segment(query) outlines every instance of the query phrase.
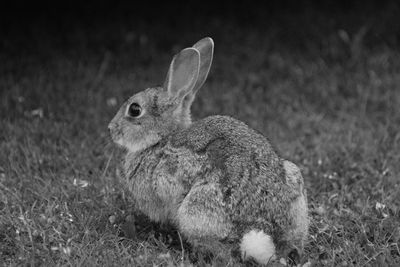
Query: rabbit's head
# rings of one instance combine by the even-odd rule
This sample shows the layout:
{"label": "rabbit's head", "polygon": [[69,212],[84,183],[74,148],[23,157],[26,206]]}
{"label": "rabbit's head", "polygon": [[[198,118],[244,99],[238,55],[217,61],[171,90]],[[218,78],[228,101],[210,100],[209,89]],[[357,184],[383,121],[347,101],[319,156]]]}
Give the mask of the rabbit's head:
{"label": "rabbit's head", "polygon": [[203,84],[207,77],[212,61],[214,44],[211,38],[205,38],[197,42],[192,48],[187,48],[175,55],[172,61],[165,81],[163,87],[159,87],[149,88],[134,95],[125,102],[110,123],[108,127],[110,131],[113,141],[132,152],[140,151],[153,145],[173,132],[189,126],[191,122],[190,113],[190,107],[197,91]]}

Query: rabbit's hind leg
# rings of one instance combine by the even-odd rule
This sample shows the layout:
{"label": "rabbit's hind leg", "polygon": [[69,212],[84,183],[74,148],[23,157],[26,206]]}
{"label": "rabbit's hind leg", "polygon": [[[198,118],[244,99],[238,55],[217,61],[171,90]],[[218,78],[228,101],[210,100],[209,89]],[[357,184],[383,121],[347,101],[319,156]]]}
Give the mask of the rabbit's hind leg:
{"label": "rabbit's hind leg", "polygon": [[194,186],[182,202],[177,213],[177,223],[180,231],[188,240],[192,244],[196,250],[211,252],[214,256],[218,256],[226,257],[230,250],[227,246],[219,241],[229,237],[232,227],[223,205],[223,197],[218,185],[216,184],[200,184]]}

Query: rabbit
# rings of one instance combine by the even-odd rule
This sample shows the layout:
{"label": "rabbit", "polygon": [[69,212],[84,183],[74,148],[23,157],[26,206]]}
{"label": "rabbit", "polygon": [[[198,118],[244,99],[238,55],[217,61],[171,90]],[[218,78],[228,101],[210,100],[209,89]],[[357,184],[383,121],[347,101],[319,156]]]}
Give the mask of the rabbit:
{"label": "rabbit", "polygon": [[249,127],[245,123],[228,116],[216,115],[192,122],[190,108],[196,94],[207,78],[213,58],[214,41],[208,37],[202,39],[191,47],[184,49],[173,57],[163,86],[145,89],[128,99],[121,107],[108,126],[113,141],[127,151],[123,165],[123,179],[133,196],[135,209],[147,215],[152,221],[173,224],[184,237],[196,248],[226,257],[236,253],[241,261],[252,260],[260,264],[268,264],[281,258],[298,260],[307,239],[309,224],[307,197],[300,170],[295,164],[280,157],[266,137]]}

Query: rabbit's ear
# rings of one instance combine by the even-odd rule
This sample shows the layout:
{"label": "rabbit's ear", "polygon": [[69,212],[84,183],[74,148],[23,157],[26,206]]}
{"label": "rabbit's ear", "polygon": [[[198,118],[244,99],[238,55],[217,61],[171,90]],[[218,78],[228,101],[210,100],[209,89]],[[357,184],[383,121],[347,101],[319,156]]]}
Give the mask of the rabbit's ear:
{"label": "rabbit's ear", "polygon": [[204,83],[207,77],[212,63],[214,47],[214,41],[209,37],[205,37],[192,46],[199,51],[200,55],[200,64],[199,75],[195,86],[191,92],[186,96],[183,102],[183,108],[184,112],[190,112],[190,107],[194,99],[196,93],[201,87]]}
{"label": "rabbit's ear", "polygon": [[214,43],[212,39],[209,37],[207,37],[202,39],[192,46],[199,51],[200,55],[200,67],[198,79],[196,83],[195,88],[192,90],[195,94],[199,88],[203,85],[207,77],[212,63],[213,57],[214,47]]}
{"label": "rabbit's ear", "polygon": [[171,100],[181,102],[184,97],[190,92],[192,91],[195,86],[198,79],[200,66],[200,55],[198,51],[194,48],[186,48],[176,55],[174,57],[172,61],[164,84],[164,88],[166,89]]}

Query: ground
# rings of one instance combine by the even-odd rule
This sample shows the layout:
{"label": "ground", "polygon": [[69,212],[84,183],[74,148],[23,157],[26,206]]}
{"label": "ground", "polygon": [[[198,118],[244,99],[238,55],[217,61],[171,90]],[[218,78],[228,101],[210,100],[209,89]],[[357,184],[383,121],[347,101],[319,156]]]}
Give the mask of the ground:
{"label": "ground", "polygon": [[[391,23],[399,10],[389,6],[384,19],[378,16],[367,20],[362,16],[332,21],[322,15],[298,14],[292,19],[282,16],[261,23],[245,24],[238,19],[204,19],[187,27],[159,22],[136,24],[126,19],[95,24],[80,22],[51,25],[39,20],[20,32],[10,31],[2,34],[0,55],[0,262],[12,266],[30,265],[71,266],[164,266],[214,263],[216,259],[191,255],[191,248],[173,228],[162,229],[137,216],[134,220],[130,197],[118,179],[118,166],[121,162],[121,151],[112,145],[107,130],[107,125],[123,101],[131,95],[147,87],[162,83],[172,54],[206,36],[213,37],[216,45],[214,63],[208,80],[198,95],[193,107],[194,119],[214,114],[227,114],[244,121],[268,137],[282,156],[294,162],[301,168],[308,193],[311,222],[310,235],[303,260],[317,266],[400,266],[400,260],[400,164],[400,51],[397,45],[400,39],[395,34],[399,26]],[[133,226],[136,219],[137,236]]]}

